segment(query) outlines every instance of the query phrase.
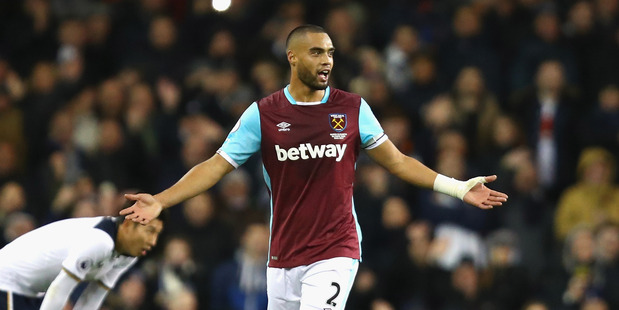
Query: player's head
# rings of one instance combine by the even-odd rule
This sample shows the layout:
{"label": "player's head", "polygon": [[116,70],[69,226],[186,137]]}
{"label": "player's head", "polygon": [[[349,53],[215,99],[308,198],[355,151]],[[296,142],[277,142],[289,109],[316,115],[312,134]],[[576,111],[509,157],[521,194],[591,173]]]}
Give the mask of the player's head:
{"label": "player's head", "polygon": [[333,60],[334,46],[329,36],[322,27],[308,24],[299,26],[292,30],[288,36],[286,41],[287,57],[291,67],[291,79],[297,79],[311,89],[316,90],[324,90],[328,85],[328,78],[333,66]]}
{"label": "player's head", "polygon": [[147,224],[141,224],[128,219],[121,218],[122,222],[118,229],[116,244],[116,251],[121,254],[135,257],[139,256],[143,256],[154,247],[157,243],[158,238],[162,230],[167,217],[167,213],[164,209],[159,216],[151,221]]}

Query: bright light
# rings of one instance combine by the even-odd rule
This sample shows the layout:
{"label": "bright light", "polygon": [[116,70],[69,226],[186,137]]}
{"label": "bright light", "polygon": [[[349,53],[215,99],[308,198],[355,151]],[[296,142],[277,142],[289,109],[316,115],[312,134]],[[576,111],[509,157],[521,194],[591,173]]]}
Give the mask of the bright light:
{"label": "bright light", "polygon": [[215,10],[221,12],[228,10],[231,4],[231,0],[212,0],[212,5]]}

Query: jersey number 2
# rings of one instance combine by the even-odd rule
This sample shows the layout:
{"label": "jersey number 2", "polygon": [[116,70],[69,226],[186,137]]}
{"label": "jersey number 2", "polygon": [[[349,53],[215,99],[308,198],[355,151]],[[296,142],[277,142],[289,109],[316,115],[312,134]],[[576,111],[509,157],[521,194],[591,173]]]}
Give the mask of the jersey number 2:
{"label": "jersey number 2", "polygon": [[331,286],[333,286],[336,288],[336,292],[335,293],[332,297],[328,299],[326,303],[330,305],[335,307],[336,305],[336,303],[332,301],[339,295],[340,291],[340,286],[337,282],[333,282],[332,281]]}

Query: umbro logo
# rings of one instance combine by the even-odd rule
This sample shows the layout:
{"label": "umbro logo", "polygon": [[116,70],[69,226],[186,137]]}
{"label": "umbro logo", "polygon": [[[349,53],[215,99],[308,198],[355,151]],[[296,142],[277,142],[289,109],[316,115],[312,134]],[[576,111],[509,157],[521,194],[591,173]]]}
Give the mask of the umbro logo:
{"label": "umbro logo", "polygon": [[276,125],[276,126],[280,128],[278,131],[290,131],[290,128],[288,128],[292,125],[286,122],[282,122]]}

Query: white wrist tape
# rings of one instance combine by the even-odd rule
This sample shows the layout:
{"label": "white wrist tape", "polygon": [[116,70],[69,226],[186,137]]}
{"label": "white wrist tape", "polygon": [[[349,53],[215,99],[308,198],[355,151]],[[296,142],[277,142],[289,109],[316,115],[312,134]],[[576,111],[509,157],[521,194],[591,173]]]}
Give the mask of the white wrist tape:
{"label": "white wrist tape", "polygon": [[467,192],[478,183],[486,183],[485,177],[478,177],[472,178],[466,181],[460,181],[446,176],[441,174],[438,174],[434,182],[433,189],[438,192],[446,194],[451,196],[456,197],[462,200]]}

